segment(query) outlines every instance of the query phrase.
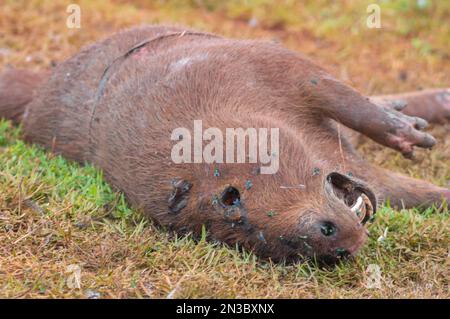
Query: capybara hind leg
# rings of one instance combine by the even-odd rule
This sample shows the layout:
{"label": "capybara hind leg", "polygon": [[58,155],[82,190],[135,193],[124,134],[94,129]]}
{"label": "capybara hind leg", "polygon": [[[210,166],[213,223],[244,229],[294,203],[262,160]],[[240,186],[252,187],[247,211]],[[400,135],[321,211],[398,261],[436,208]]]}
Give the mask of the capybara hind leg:
{"label": "capybara hind leg", "polygon": [[363,96],[355,90],[340,82],[328,75],[324,75],[314,82],[316,84],[310,84],[312,93],[311,103],[322,111],[322,113],[367,136],[379,143],[399,151],[406,157],[412,156],[414,146],[426,148],[431,148],[435,143],[435,139],[430,135],[421,131],[427,126],[427,122],[420,118],[408,116],[397,111],[391,107],[373,102],[367,97]]}
{"label": "capybara hind leg", "polygon": [[420,91],[389,95],[379,96],[375,96],[371,99],[378,101],[387,102],[400,107],[403,105],[406,106],[401,110],[405,114],[422,118],[431,123],[444,123],[450,121],[450,88],[448,89],[431,89]]}

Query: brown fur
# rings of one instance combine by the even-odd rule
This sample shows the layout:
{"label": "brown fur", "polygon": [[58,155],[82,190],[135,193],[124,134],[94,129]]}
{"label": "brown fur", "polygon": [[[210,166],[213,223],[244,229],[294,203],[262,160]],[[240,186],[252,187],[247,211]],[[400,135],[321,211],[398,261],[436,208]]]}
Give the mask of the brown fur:
{"label": "brown fur", "polygon": [[49,72],[34,72],[26,70],[21,70],[9,69],[1,74],[0,89],[0,115],[4,114],[9,119],[18,124],[22,121],[22,117],[25,111],[25,106],[31,102],[34,93],[40,86],[44,82],[48,79]]}
{"label": "brown fur", "polygon": [[[392,204],[407,206],[428,205],[450,199],[449,190],[374,167],[359,157],[341,131],[341,123],[409,156],[414,146],[431,147],[435,139],[419,130],[425,126],[424,120],[404,115],[379,102],[375,104],[351,88],[336,80],[304,57],[273,43],[232,40],[172,27],[146,26],[122,32],[88,47],[56,68],[48,81],[28,105],[22,122],[26,139],[79,162],[90,162],[102,169],[108,182],[124,193],[131,204],[162,225],[170,227],[179,232],[191,231],[198,234],[204,224],[212,238],[231,244],[238,243],[262,256],[278,260],[282,258],[315,257],[329,262],[356,252],[366,239],[366,230],[349,207],[352,195],[363,192],[374,202],[389,198]],[[202,119],[204,127],[232,128],[247,127],[280,128],[280,170],[274,175],[258,175],[259,164],[174,164],[170,157],[172,144],[170,133],[177,127],[191,128],[195,119]],[[230,184],[240,192],[240,202],[235,205],[223,205],[217,201]],[[9,98],[7,89],[0,99],[0,116],[19,119],[23,103],[13,110],[2,101]],[[334,225],[335,230],[329,237],[323,234],[323,224]],[[23,89],[23,101],[29,99],[30,89]],[[244,186],[248,179],[253,185],[249,190]],[[304,188],[289,188],[300,183]],[[221,176],[213,174],[217,168]]]}

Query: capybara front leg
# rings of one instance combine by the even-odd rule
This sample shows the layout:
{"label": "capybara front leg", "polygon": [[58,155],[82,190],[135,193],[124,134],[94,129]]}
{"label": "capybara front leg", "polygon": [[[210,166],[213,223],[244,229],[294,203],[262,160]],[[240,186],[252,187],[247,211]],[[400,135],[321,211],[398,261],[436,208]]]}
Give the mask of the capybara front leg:
{"label": "capybara front leg", "polygon": [[414,146],[425,148],[431,148],[435,143],[435,139],[430,135],[422,131],[427,125],[426,121],[417,117],[411,117],[400,112],[389,106],[378,103],[372,102],[369,98],[362,95],[351,87],[347,86],[328,75],[324,75],[319,81],[312,85],[313,98],[311,102],[320,108],[323,114],[332,118],[357,131],[362,133],[379,143],[399,151],[406,157],[412,157]]}
{"label": "capybara front leg", "polygon": [[[421,91],[403,93],[399,94],[379,96],[375,96],[371,98],[374,101],[391,104],[395,107],[402,108],[402,112],[407,115],[419,117],[424,119],[431,123],[444,123],[450,121],[450,88],[448,89],[429,89]],[[403,109],[402,106],[406,106]]]}

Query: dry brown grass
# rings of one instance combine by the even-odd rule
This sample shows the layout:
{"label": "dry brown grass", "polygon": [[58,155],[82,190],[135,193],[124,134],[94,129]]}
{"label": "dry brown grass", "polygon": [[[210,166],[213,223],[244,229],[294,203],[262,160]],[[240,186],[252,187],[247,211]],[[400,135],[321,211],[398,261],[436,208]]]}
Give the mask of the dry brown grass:
{"label": "dry brown grass", "polygon": [[[91,167],[81,167],[20,142],[18,131],[5,122],[0,123],[0,297],[56,297],[61,298],[99,296],[104,298],[137,297],[261,297],[394,298],[449,297],[449,220],[447,207],[424,211],[382,209],[371,228],[371,240],[355,261],[341,264],[332,269],[323,269],[311,264],[277,265],[259,260],[251,254],[205,241],[196,242],[189,237],[179,238],[153,226],[127,207],[120,194],[114,194],[102,180],[101,173]],[[450,60],[448,42],[450,35],[450,4],[435,1],[423,10],[416,9],[414,1],[395,1],[382,6],[382,30],[370,30],[365,27],[366,1],[335,3],[331,1],[291,2],[275,5],[275,1],[249,0],[246,5],[238,5],[238,1],[136,1],[134,5],[121,1],[79,1],[82,11],[82,29],[65,28],[67,1],[22,1],[0,0],[0,66],[11,65],[29,68],[44,68],[71,55],[84,45],[122,28],[140,23],[181,23],[235,37],[247,38],[254,37],[277,38],[290,48],[304,52],[336,75],[368,94],[393,92],[418,88],[450,85]],[[402,159],[400,155],[369,142],[360,147],[371,160],[383,166],[448,187],[450,176],[450,148],[449,127],[434,127],[432,131],[440,143],[432,152],[421,151],[415,163]],[[368,264],[378,264],[381,270],[381,287],[367,288]],[[81,269],[80,288],[70,288],[67,283],[73,272],[68,272],[69,265],[77,265]],[[250,27],[247,20],[256,16],[258,23],[256,27]],[[387,227],[388,231],[385,241],[376,241]]]}

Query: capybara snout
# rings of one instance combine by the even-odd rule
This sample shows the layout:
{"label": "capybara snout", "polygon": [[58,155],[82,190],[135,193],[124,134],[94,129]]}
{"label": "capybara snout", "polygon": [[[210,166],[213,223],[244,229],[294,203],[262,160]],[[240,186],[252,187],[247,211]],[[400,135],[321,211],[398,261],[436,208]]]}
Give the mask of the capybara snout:
{"label": "capybara snout", "polygon": [[317,191],[311,192],[309,200],[302,200],[303,205],[296,211],[299,218],[298,231],[286,237],[285,242],[292,244],[296,241],[297,254],[314,259],[320,262],[333,263],[341,259],[355,255],[368,238],[368,232],[365,226],[368,220],[372,217],[376,210],[376,197],[365,184],[352,178],[333,171],[324,179],[322,192]]}

